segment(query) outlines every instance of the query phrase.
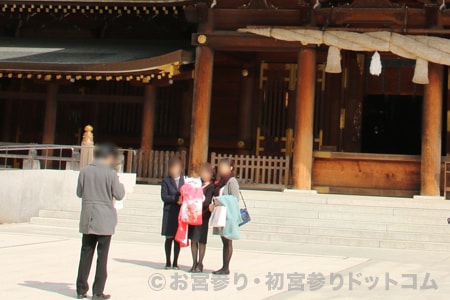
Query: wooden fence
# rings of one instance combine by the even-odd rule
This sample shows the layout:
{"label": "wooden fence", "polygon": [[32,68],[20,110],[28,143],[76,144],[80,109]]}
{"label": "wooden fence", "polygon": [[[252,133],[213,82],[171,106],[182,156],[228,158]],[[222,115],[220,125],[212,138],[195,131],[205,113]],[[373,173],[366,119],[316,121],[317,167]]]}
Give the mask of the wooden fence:
{"label": "wooden fence", "polygon": [[124,158],[125,171],[131,173],[136,173],[137,181],[141,183],[160,183],[163,177],[168,175],[169,161],[173,156],[178,156],[182,161],[184,167],[186,164],[186,152],[184,151],[179,152],[171,151],[155,151],[135,150],[128,153]]}
{"label": "wooden fence", "polygon": [[230,155],[211,153],[211,163],[215,168],[221,159],[225,158],[229,158],[234,161],[235,169],[235,176],[239,181],[241,186],[245,188],[283,190],[288,185],[290,166],[290,160],[288,156],[284,157],[261,156],[247,155]]}

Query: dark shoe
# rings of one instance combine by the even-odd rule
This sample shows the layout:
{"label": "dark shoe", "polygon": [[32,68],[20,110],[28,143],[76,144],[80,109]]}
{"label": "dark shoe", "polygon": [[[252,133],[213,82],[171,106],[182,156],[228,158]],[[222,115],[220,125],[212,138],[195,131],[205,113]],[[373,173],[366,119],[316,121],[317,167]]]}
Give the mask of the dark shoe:
{"label": "dark shoe", "polygon": [[230,274],[229,270],[225,270],[221,269],[219,270],[211,272],[215,275],[228,275]]}
{"label": "dark shoe", "polygon": [[87,294],[78,294],[77,297],[77,299],[82,299],[87,298]]}
{"label": "dark shoe", "polygon": [[170,270],[171,268],[171,266],[170,265],[166,265],[164,269],[166,270]]}
{"label": "dark shoe", "polygon": [[179,270],[179,267],[175,265],[171,268],[174,270]]}
{"label": "dark shoe", "polygon": [[201,263],[197,264],[197,265],[195,269],[195,273],[202,273],[203,271],[203,265],[204,264]]}
{"label": "dark shoe", "polygon": [[191,273],[195,273],[196,271],[197,265],[193,265],[189,271]]}
{"label": "dark shoe", "polygon": [[99,300],[110,299],[111,297],[111,295],[102,294],[100,295],[93,295],[92,300]]}

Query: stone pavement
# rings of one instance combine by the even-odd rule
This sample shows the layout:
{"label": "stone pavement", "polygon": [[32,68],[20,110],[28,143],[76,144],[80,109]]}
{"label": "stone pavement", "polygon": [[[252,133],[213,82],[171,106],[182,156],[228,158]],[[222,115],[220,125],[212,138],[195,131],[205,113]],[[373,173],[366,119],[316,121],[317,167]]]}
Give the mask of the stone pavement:
{"label": "stone pavement", "polygon": [[[318,245],[290,246],[280,243],[275,243],[269,247],[259,247],[257,242],[239,241],[235,243],[235,250],[232,262],[232,273],[228,278],[212,276],[209,272],[221,266],[221,252],[214,241],[208,249],[205,262],[206,273],[193,275],[186,272],[191,261],[189,249],[183,249],[180,257],[181,271],[163,270],[163,251],[162,242],[139,242],[131,236],[113,239],[110,255],[109,274],[106,292],[111,293],[114,299],[162,299],[178,297],[186,299],[327,299],[447,299],[450,292],[450,255],[444,252],[378,249]],[[0,284],[0,299],[69,299],[75,296],[74,286],[81,240],[75,230],[48,228],[27,224],[0,225],[0,255],[1,259]],[[304,291],[297,290],[304,284]],[[352,290],[348,287],[352,278]],[[310,290],[315,288],[321,288],[315,292]],[[209,291],[194,290],[205,288]],[[385,289],[389,280],[389,290]]]}

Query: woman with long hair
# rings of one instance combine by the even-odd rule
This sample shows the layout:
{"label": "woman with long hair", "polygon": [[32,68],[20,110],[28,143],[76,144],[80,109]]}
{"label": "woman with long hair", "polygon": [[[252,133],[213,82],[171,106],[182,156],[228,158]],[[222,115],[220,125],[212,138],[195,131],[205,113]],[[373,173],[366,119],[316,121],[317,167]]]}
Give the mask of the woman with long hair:
{"label": "woman with long hair", "polygon": [[[232,201],[239,201],[240,197],[239,184],[237,180],[234,176],[234,162],[230,159],[222,159],[218,165],[218,170],[219,180],[215,187],[214,192],[214,197],[230,195],[234,196],[235,200]],[[228,275],[230,272],[229,268],[230,262],[233,252],[233,246],[232,239],[231,239],[225,235],[223,228],[214,228],[215,234],[220,234],[223,245],[223,263],[222,268],[218,270],[213,272],[213,274],[220,275]],[[215,206],[221,205],[218,199],[214,198],[214,204],[210,205],[210,210],[213,211]],[[227,207],[227,214],[232,213]],[[237,208],[237,203],[234,203],[233,207]]]}
{"label": "woman with long hair", "polygon": [[210,163],[206,163],[201,166],[200,171],[200,175],[202,182],[202,186],[204,197],[203,207],[202,214],[202,225],[194,226],[189,226],[189,237],[191,240],[191,249],[193,261],[193,264],[190,272],[196,273],[203,272],[203,260],[205,255],[207,240],[209,221],[211,214],[209,210],[209,206],[212,202],[212,199],[215,186],[213,176],[214,178],[214,170]]}

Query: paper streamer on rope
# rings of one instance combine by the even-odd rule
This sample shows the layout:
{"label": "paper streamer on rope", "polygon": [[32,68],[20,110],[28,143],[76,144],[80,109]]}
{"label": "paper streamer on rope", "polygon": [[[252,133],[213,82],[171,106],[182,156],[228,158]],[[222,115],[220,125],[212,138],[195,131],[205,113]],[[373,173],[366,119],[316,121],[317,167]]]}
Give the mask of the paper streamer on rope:
{"label": "paper streamer on rope", "polygon": [[321,5],[319,0],[316,0],[316,2],[314,6],[313,5],[313,9],[316,9],[321,8]]}
{"label": "paper streamer on rope", "polygon": [[340,73],[342,72],[341,65],[341,56],[340,49],[333,46],[330,46],[328,50],[327,63],[326,62],[325,72],[330,73]]}
{"label": "paper streamer on rope", "polygon": [[[323,44],[329,46],[328,57],[326,72],[333,73],[337,73],[341,72],[340,59],[340,50],[375,52],[391,52],[403,58],[416,60],[416,68],[413,82],[423,84],[428,83],[428,62],[450,66],[450,39],[430,36],[405,35],[384,31],[361,33],[347,31],[329,30],[325,31],[310,29],[286,27],[247,27],[237,31],[261,35],[287,41],[295,41],[305,44],[314,44],[319,45]],[[372,68],[371,73],[377,74],[382,68],[376,53],[373,58]],[[445,7],[445,1],[443,3]]]}
{"label": "paper streamer on rope", "polygon": [[412,81],[417,84],[429,84],[428,69],[428,61],[419,58],[419,59],[416,60],[415,70],[414,71],[414,75]]}
{"label": "paper streamer on rope", "polygon": [[370,74],[375,76],[379,76],[382,72],[382,64],[380,54],[377,52],[375,52],[372,57],[370,65]]}

